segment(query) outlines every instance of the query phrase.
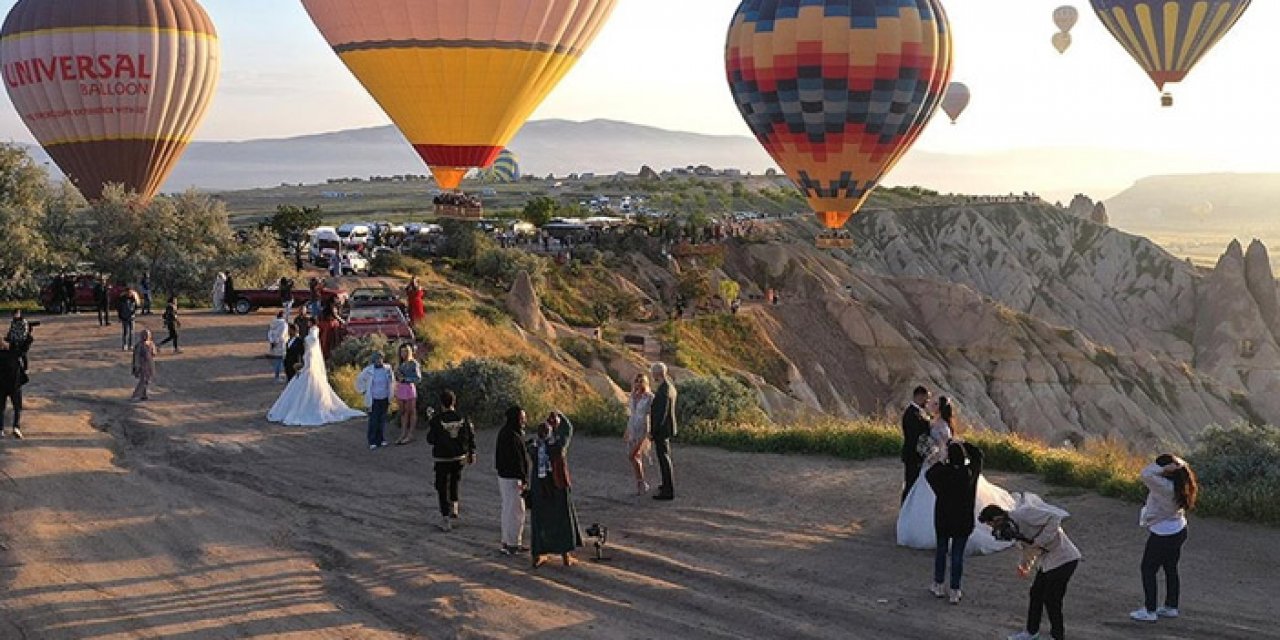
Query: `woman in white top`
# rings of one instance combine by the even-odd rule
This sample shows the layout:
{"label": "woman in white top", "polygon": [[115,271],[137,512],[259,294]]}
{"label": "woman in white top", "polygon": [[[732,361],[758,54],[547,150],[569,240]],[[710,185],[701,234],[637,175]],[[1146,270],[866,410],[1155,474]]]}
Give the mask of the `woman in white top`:
{"label": "woman in white top", "polygon": [[[1178,568],[1182,548],[1187,538],[1187,512],[1195,508],[1198,491],[1198,482],[1194,472],[1181,458],[1168,454],[1163,454],[1141,472],[1141,478],[1149,491],[1147,500],[1141,512],[1140,525],[1148,530],[1149,534],[1141,565],[1141,572],[1145,598],[1144,607],[1130,613],[1131,619],[1142,622],[1156,622],[1160,617],[1175,618],[1179,615],[1180,582]],[[1157,607],[1158,595],[1157,575],[1162,568],[1166,574],[1166,597],[1163,606]]]}
{"label": "woman in white top", "polygon": [[304,341],[305,349],[302,368],[296,377],[288,383],[281,395],[268,413],[268,421],[280,422],[290,426],[319,426],[330,423],[337,423],[364,416],[363,412],[349,408],[332,388],[328,380],[319,340],[319,329],[313,325]]}
{"label": "woman in white top", "polygon": [[[955,407],[949,398],[944,396],[929,404],[929,414],[939,416],[932,424],[928,438],[922,437],[918,448],[924,458],[920,474],[914,483],[901,507],[896,529],[898,545],[916,549],[936,549],[937,537],[934,524],[935,494],[926,479],[925,474],[933,465],[946,459],[948,443],[954,439],[953,429],[957,426]],[[1005,490],[987,481],[984,476],[979,476],[976,494],[975,511],[987,505],[993,504],[1012,509],[1015,499]],[[995,539],[986,527],[976,527],[966,545],[966,555],[985,555],[1008,549],[1012,543]]]}
{"label": "woman in white top", "polygon": [[655,395],[651,392],[648,376],[639,373],[633,381],[632,390],[628,404],[629,418],[624,438],[629,459],[636,479],[637,495],[644,495],[651,488],[645,480],[643,458],[650,446],[650,409]]}
{"label": "woman in white top", "polygon": [[268,358],[272,360],[274,380],[278,381],[283,378],[283,364],[285,353],[285,343],[288,336],[288,323],[285,317],[285,311],[280,311],[270,325],[267,334],[267,340],[269,345]]}

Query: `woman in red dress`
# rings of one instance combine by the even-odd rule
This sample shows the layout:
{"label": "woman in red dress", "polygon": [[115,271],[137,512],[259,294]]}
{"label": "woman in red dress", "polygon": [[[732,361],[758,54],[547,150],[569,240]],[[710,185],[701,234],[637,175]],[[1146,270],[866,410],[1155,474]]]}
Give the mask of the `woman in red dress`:
{"label": "woman in red dress", "polygon": [[408,301],[408,310],[411,323],[416,325],[419,322],[425,319],[424,296],[424,292],[418,283],[416,275],[411,280],[406,290]]}
{"label": "woman in red dress", "polygon": [[319,331],[319,339],[323,358],[327,363],[330,359],[333,351],[340,342],[343,323],[332,305],[327,305],[323,310],[321,318],[317,323]]}

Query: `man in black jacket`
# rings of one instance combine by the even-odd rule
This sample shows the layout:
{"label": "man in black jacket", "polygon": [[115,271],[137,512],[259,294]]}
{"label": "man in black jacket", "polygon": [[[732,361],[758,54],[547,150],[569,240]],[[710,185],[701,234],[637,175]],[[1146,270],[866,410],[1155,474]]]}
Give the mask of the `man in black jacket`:
{"label": "man in black jacket", "polygon": [[286,349],[283,361],[283,365],[286,376],[286,382],[292,380],[297,374],[300,368],[305,351],[305,345],[304,338],[299,335],[301,323],[294,323],[289,325],[288,332],[289,338],[286,344]]}
{"label": "man in black jacket", "polygon": [[668,370],[666,365],[660,362],[651,365],[652,382],[658,387],[650,409],[650,435],[659,464],[662,483],[653,499],[667,501],[674,500],[673,472],[670,445],[670,440],[678,435],[676,416],[677,389],[668,378]]}
{"label": "man in black jacket", "polygon": [[94,281],[93,293],[99,326],[111,326],[109,315],[110,311],[109,300],[109,291],[108,284],[105,277],[101,277]]}
{"label": "man in black jacket", "polygon": [[[952,441],[948,446],[948,458],[932,466],[926,473],[926,479],[935,494],[934,524],[937,542],[932,593],[937,597],[949,597],[951,604],[959,604],[961,597],[961,583],[966,545],[975,527],[976,493],[984,459],[982,451],[974,445]],[[949,591],[944,588],[948,556],[950,556],[951,575]]]}
{"label": "man in black jacket", "polygon": [[925,409],[931,393],[923,386],[917,386],[913,393],[913,401],[905,410],[902,420],[903,443],[901,451],[901,459],[904,465],[904,484],[900,502],[904,502],[912,486],[919,476],[923,462],[923,457],[918,450],[919,437],[930,434],[930,418]]}
{"label": "man in black jacket", "polygon": [[440,528],[447,532],[452,530],[451,520],[459,519],[459,486],[464,466],[475,462],[475,435],[473,425],[456,410],[456,397],[453,391],[444,390],[440,398],[441,410],[431,418],[426,441],[433,446],[433,456],[435,463],[435,485],[438,495],[442,521]]}
{"label": "man in black jacket", "polygon": [[136,293],[131,289],[126,288],[119,295],[117,302],[117,312],[122,330],[122,351],[131,351],[134,345],[133,335],[134,323],[139,307]]}
{"label": "man in black jacket", "polygon": [[22,409],[22,399],[21,388],[25,381],[25,375],[22,368],[20,348],[9,343],[7,337],[0,339],[0,438],[4,432],[4,415],[7,403],[11,400],[14,407],[12,434],[15,439],[22,439],[23,435],[20,428]]}
{"label": "man in black jacket", "polygon": [[522,538],[526,512],[523,494],[526,488],[531,468],[531,462],[525,440],[526,413],[520,406],[513,406],[508,409],[505,422],[497,437],[495,448],[496,467],[502,504],[501,519],[502,554],[512,555],[529,550],[522,543]]}

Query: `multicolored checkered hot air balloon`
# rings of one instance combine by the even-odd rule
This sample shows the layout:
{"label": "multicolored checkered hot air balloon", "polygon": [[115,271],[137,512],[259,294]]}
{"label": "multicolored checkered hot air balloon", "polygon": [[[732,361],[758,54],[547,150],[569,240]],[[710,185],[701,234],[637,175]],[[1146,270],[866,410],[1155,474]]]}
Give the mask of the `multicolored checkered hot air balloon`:
{"label": "multicolored checkered hot air balloon", "polygon": [[[1202,57],[1233,27],[1250,5],[1250,0],[1091,0],[1092,6],[1104,25],[1146,72],[1162,92],[1168,83],[1181,82]],[[1172,97],[1166,92],[1162,100],[1164,106],[1172,106]]]}
{"label": "multicolored checkered hot air balloon", "polygon": [[819,241],[821,246],[843,246],[846,240],[835,233],[860,209],[873,190],[916,141],[939,104],[951,76],[951,40],[948,22],[939,0],[744,0],[736,12],[727,38],[726,64],[729,84],[742,116],[765,148],[803,192],[824,226],[833,231]]}
{"label": "multicolored checkered hot air balloon", "polygon": [[581,57],[611,14],[617,0],[302,0],[305,8],[331,46],[427,162],[441,187],[455,189],[470,169],[490,166],[532,113]]}
{"label": "multicolored checkered hot air balloon", "polygon": [[487,180],[500,183],[514,183],[519,181],[521,177],[521,172],[518,158],[515,153],[508,149],[504,149],[485,176]]}
{"label": "multicolored checkered hot air balloon", "polygon": [[19,0],[10,11],[0,34],[0,56],[6,88],[21,118],[59,167],[90,200],[99,199],[106,184],[118,183],[148,199],[157,193],[186,148],[212,101],[220,73],[219,41],[212,21],[196,0]]}

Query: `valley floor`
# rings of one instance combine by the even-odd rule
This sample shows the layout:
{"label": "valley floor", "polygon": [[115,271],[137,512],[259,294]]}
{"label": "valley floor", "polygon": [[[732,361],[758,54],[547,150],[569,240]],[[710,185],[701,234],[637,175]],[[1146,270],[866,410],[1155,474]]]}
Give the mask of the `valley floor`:
{"label": "valley floor", "polygon": [[[611,531],[609,562],[566,569],[554,563],[533,572],[526,561],[498,555],[498,494],[492,464],[493,429],[482,431],[481,463],[466,473],[463,489],[464,526],[449,534],[437,532],[429,450],[424,442],[369,453],[360,421],[316,430],[270,426],[263,417],[279,391],[262,356],[268,314],[232,318],[194,311],[186,317],[184,354],[163,353],[158,364],[159,386],[151,403],[131,404],[128,354],[120,352],[117,326],[99,330],[89,315],[52,319],[37,330],[24,441],[0,440],[0,639],[267,638],[1001,638],[1021,626],[1028,584],[1015,578],[1013,553],[969,560],[964,603],[955,608],[928,596],[932,554],[896,548],[893,542],[900,466],[891,460],[855,464],[823,458],[740,454],[676,446],[679,500],[668,505],[633,496],[621,441],[578,438],[571,453],[581,523],[604,522]],[[1209,639],[1275,637],[1275,568],[1280,565],[1280,530],[1195,519],[1184,558],[1184,619],[1141,626],[1126,619],[1142,595],[1136,570],[1144,540],[1135,505],[1047,488],[1027,477],[993,474],[990,479],[1013,490],[1039,490],[1073,513],[1067,529],[1086,555],[1067,599],[1071,637],[1095,639]]]}

